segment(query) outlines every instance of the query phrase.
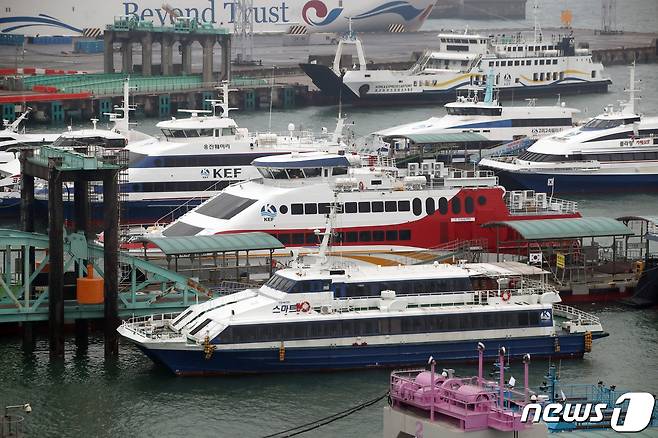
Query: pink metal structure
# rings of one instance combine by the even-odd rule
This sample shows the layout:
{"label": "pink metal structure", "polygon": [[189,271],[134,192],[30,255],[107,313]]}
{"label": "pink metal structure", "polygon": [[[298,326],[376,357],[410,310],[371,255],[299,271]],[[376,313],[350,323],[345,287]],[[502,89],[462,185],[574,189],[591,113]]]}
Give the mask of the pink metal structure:
{"label": "pink metal structure", "polygon": [[525,366],[525,392],[518,392],[504,386],[504,348],[499,349],[500,382],[484,380],[482,373],[484,346],[481,342],[478,346],[479,354],[479,363],[478,376],[464,378],[452,376],[450,372],[436,373],[434,359],[430,358],[430,371],[420,370],[392,372],[391,376],[390,392],[393,408],[402,409],[406,407],[415,408],[415,412],[428,412],[431,421],[444,421],[456,424],[465,431],[483,430],[488,428],[508,432],[524,430],[527,426],[520,421],[522,408],[527,396],[528,369],[529,355]]}

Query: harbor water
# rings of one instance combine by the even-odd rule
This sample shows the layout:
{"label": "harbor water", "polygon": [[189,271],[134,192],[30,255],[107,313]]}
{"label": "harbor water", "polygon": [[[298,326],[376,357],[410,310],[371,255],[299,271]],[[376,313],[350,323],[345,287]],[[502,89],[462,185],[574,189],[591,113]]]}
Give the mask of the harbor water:
{"label": "harbor water", "polygon": [[[66,344],[66,362],[62,365],[50,365],[47,339],[41,339],[34,354],[24,355],[18,338],[0,338],[0,367],[2,374],[0,401],[4,405],[30,402],[34,410],[27,420],[29,436],[38,437],[221,437],[260,437],[331,415],[381,395],[387,390],[389,370],[370,370],[336,373],[305,373],[233,377],[177,378],[155,365],[132,345],[122,342],[120,356],[115,363],[104,363],[102,338],[91,338],[87,353],[78,353],[72,338]],[[658,312],[654,309],[637,311],[615,306],[588,306],[587,310],[599,316],[610,336],[594,342],[593,351],[582,360],[569,360],[558,363],[562,381],[570,383],[595,383],[599,381],[622,388],[658,393]],[[375,405],[304,435],[315,437],[380,437],[382,432],[382,408],[384,400]],[[536,360],[531,363],[531,386],[540,386],[549,362]],[[478,372],[473,364],[450,364],[459,374],[468,375]],[[520,383],[523,379],[523,364],[514,360],[510,373]]]}
{"label": "harbor water", "polygon": [[[0,407],[29,402],[34,410],[27,419],[28,437],[179,437],[260,437],[328,416],[381,395],[387,390],[389,370],[370,370],[336,373],[304,373],[217,378],[177,378],[154,364],[136,348],[125,342],[121,344],[120,355],[116,362],[105,362],[101,337],[91,336],[88,351],[77,351],[73,337],[67,339],[65,363],[50,363],[47,338],[42,333],[32,354],[23,353],[19,337],[0,336]],[[559,364],[562,381],[570,383],[595,383],[599,381],[622,388],[658,393],[658,313],[656,309],[632,310],[614,305],[587,305],[585,309],[600,317],[604,328],[611,336],[594,342],[593,351],[582,360],[563,361]],[[630,193],[576,198],[585,216],[657,215],[658,195]],[[443,108],[427,106],[415,108],[343,108],[359,135],[398,124],[444,114]],[[316,437],[380,437],[382,432],[382,402],[305,435]],[[628,69],[622,65],[607,69],[613,80],[610,93],[564,97],[565,104],[581,109],[583,118],[600,113],[605,105],[625,98],[623,91],[628,81]],[[319,130],[322,126],[333,130],[338,107],[312,107],[272,114],[272,131],[284,131],[290,121],[300,128]],[[647,114],[658,114],[658,79],[654,66],[639,65],[636,74],[642,90],[638,109]],[[268,112],[235,113],[237,123],[252,130],[268,130]],[[624,22],[643,24],[656,5],[655,0],[634,0],[638,19]],[[550,362],[535,359],[531,364],[531,385],[538,387]],[[460,374],[467,375],[476,372],[474,364],[449,364]],[[154,120],[140,120],[137,129],[155,135]],[[520,382],[523,376],[521,361],[514,361],[510,373]],[[538,104],[556,102],[556,97],[538,100]],[[584,14],[578,8],[573,15]],[[439,369],[444,365],[437,357]],[[655,26],[656,13],[651,18]],[[645,7],[648,12],[639,13]]]}

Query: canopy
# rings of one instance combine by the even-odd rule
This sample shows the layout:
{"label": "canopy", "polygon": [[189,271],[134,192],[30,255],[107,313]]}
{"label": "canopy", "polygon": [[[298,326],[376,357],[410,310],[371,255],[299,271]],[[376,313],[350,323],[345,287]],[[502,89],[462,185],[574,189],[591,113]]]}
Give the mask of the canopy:
{"label": "canopy", "polygon": [[278,240],[269,234],[262,232],[249,232],[247,233],[222,234],[203,236],[167,237],[145,237],[144,241],[149,242],[155,245],[166,255],[202,254],[228,252],[273,249],[281,249],[285,246]]}
{"label": "canopy", "polygon": [[546,240],[569,239],[585,237],[623,236],[635,234],[632,230],[622,223],[612,218],[600,217],[590,217],[586,218],[550,219],[527,220],[492,222],[483,225],[483,227],[493,227],[506,226],[511,228],[518,232],[525,240]]}

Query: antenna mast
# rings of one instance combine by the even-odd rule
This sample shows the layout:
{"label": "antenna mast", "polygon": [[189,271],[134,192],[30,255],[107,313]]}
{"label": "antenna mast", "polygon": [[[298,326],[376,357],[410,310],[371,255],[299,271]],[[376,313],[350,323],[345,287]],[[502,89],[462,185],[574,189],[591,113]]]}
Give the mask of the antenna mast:
{"label": "antenna mast", "polygon": [[240,51],[237,55],[238,60],[238,64],[245,62],[250,63],[253,59],[253,36],[254,30],[253,9],[254,11],[253,0],[235,0],[235,11],[236,15],[234,23],[234,34],[240,38]]}
{"label": "antenna mast", "polygon": [[542,36],[542,34],[541,27],[539,23],[538,14],[540,8],[538,2],[538,0],[534,0],[533,7],[534,30],[534,43],[541,42]]}

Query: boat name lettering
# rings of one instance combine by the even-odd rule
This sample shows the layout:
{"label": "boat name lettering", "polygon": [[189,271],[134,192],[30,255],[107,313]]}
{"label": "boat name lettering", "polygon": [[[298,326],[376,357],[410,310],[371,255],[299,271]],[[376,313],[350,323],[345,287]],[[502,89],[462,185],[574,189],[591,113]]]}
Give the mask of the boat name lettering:
{"label": "boat name lettering", "polygon": [[475,218],[473,217],[458,217],[454,218],[451,218],[451,222],[475,222]]}
{"label": "boat name lettering", "polygon": [[[225,0],[221,3],[215,0],[207,0],[207,8],[187,7],[179,7],[175,4],[170,8],[171,12],[162,8],[151,8],[141,7],[139,1],[123,1],[123,15],[134,17],[143,21],[153,19],[155,26],[161,26],[174,25],[174,16],[187,16],[201,22],[224,25],[233,23],[239,14],[238,2]],[[256,23],[290,23],[289,12],[290,6],[284,1],[279,2],[274,2],[269,5],[250,8],[253,19]]]}
{"label": "boat name lettering", "polygon": [[272,313],[280,313],[284,314],[293,313],[299,313],[303,312],[305,313],[310,311],[310,305],[307,301],[296,303],[292,303],[285,301],[287,302],[280,302],[272,308]]}
{"label": "boat name lettering", "polygon": [[231,148],[230,144],[204,144],[204,149],[207,150],[224,150],[229,149]]}
{"label": "boat name lettering", "polygon": [[560,127],[556,127],[554,128],[533,128],[532,130],[532,134],[537,134],[542,135],[560,132],[564,129]]}
{"label": "boat name lettering", "polygon": [[376,93],[399,92],[409,92],[413,91],[411,86],[407,84],[397,84],[393,85],[375,85],[373,92]]}
{"label": "boat name lettering", "polygon": [[[574,404],[568,403],[551,403],[543,405],[538,403],[530,403],[524,406],[521,417],[521,423],[537,423],[542,420],[547,423],[555,423],[563,421],[569,423],[580,423],[584,422],[597,423],[604,421],[604,411],[612,408],[612,416],[610,423],[612,429],[618,432],[639,432],[645,429],[651,421],[655,402],[655,398],[652,394],[644,392],[628,392],[618,397],[612,406],[608,403],[578,403]],[[623,408],[627,412],[621,419]]]}
{"label": "boat name lettering", "polygon": [[624,146],[643,145],[648,145],[652,144],[652,139],[648,138],[646,139],[636,139],[624,140],[620,142],[620,146]]}

